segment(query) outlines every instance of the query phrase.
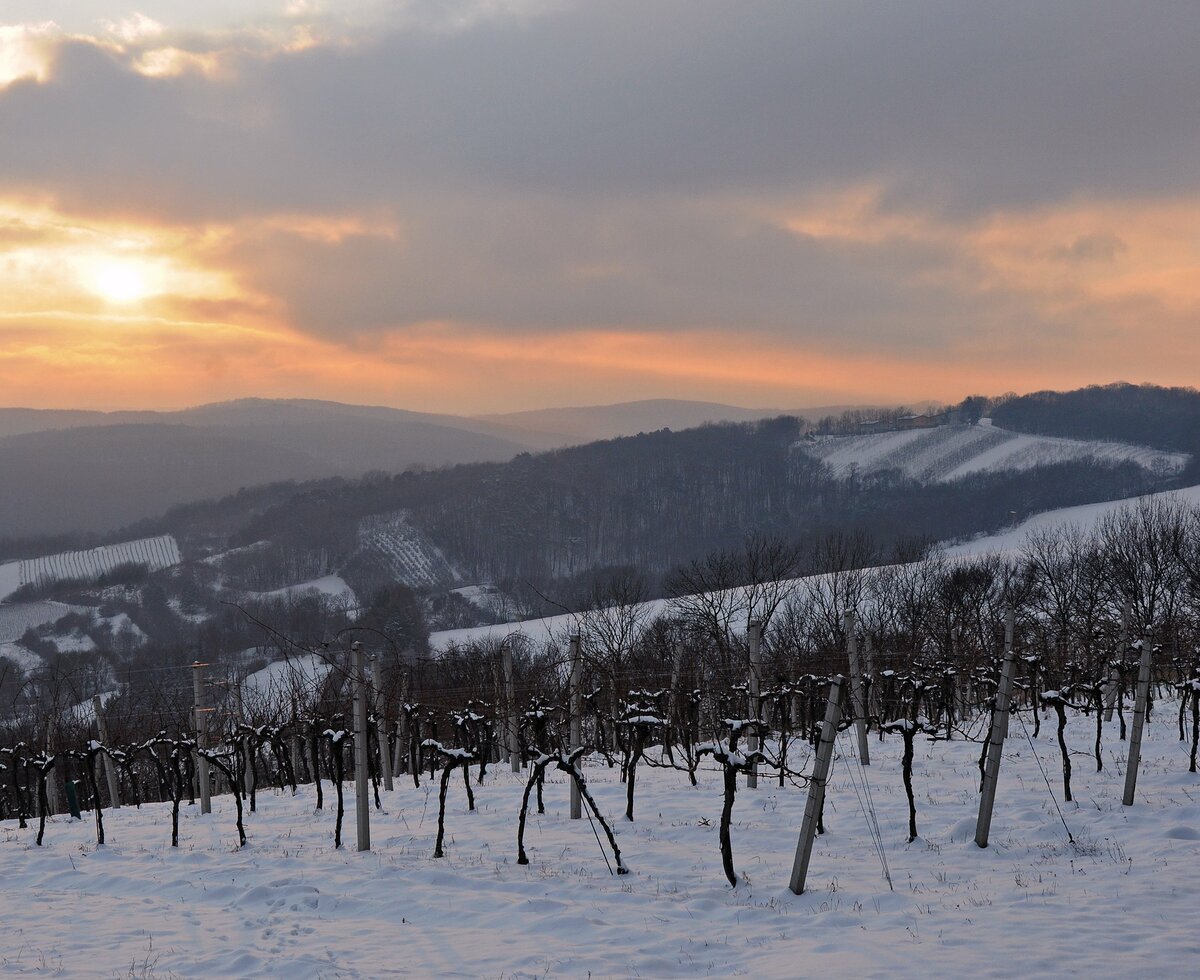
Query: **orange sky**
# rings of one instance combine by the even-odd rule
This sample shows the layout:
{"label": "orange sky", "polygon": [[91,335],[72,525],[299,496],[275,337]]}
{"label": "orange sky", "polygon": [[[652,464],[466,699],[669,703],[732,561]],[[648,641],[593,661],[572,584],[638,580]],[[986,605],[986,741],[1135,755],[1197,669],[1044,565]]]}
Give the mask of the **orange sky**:
{"label": "orange sky", "polygon": [[[897,162],[808,177],[771,158],[770,178],[743,173],[736,152],[721,172],[689,183],[685,158],[675,187],[669,157],[630,170],[600,193],[552,152],[503,138],[480,151],[470,97],[428,126],[466,145],[432,165],[401,141],[412,160],[377,180],[371,122],[326,152],[319,131],[297,150],[292,93],[309,85],[331,104],[314,118],[340,140],[338,78],[377,68],[373,43],[325,21],[294,20],[282,26],[181,32],[152,20],[82,32],[46,22],[0,26],[0,130],[25,132],[27,143],[0,156],[0,404],[40,407],[165,408],[244,396],[302,396],[466,413],[680,396],[778,408],[861,401],[890,402],[1124,380],[1194,385],[1200,360],[1200,193],[1145,148],[1148,180],[1065,180],[1052,169],[1029,174],[1030,193],[1000,192],[1003,173],[977,186],[954,160],[940,180],[918,181]],[[378,119],[377,129],[402,134],[429,109],[417,106]],[[529,29],[568,31],[553,15],[538,15]],[[97,103],[113,112],[110,130],[87,119]],[[38,158],[39,139],[53,145],[54,159]],[[488,28],[469,26],[462,46]],[[561,125],[547,104],[545,126]]]}

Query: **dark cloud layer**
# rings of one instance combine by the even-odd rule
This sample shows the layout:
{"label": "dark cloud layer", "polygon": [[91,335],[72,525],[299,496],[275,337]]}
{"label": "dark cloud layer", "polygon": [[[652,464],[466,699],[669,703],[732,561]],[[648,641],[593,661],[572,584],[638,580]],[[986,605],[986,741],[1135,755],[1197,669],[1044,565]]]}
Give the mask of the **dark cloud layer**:
{"label": "dark cloud layer", "polygon": [[590,194],[649,194],[775,187],[878,176],[911,193],[968,207],[1042,200],[1085,189],[1101,192],[1164,191],[1192,184],[1200,134],[1199,5],[1189,3],[1019,2],[1001,4],[908,2],[885,4],[642,2],[606,1],[524,19],[490,20],[458,32],[401,31],[350,47],[321,47],[268,59],[243,57],[235,81],[215,82],[195,76],[159,80],[133,74],[117,57],[83,44],[64,45],[52,84],[15,86],[0,97],[0,160],[7,182],[55,181],[65,193],[122,200],[132,207],[217,214],[257,207],[341,207],[387,200],[412,181]]}

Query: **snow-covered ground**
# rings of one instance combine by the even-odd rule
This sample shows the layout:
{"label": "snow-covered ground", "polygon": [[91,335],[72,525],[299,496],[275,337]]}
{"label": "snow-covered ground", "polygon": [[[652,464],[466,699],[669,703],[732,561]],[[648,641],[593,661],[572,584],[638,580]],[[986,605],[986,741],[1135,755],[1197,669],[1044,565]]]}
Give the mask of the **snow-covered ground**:
{"label": "snow-covered ground", "polygon": [[30,628],[36,628],[53,623],[70,613],[93,612],[89,607],[48,600],[25,603],[0,604],[0,642],[9,642],[17,640]]}
{"label": "snow-covered ground", "polygon": [[18,643],[10,642],[0,642],[0,657],[15,663],[20,670],[27,674],[42,667],[43,663],[41,657]]}
{"label": "snow-covered ground", "polygon": [[348,607],[356,607],[358,603],[357,597],[349,585],[338,575],[327,575],[319,578],[270,591],[251,594],[258,598],[295,598],[308,594],[317,594],[344,601]]}
{"label": "snow-covered ground", "polygon": [[277,704],[286,706],[290,705],[296,692],[313,692],[332,669],[328,662],[315,654],[305,654],[274,662],[246,677],[242,683],[242,689],[247,705],[257,707]]}
{"label": "snow-covered ground", "polygon": [[[976,743],[918,741],[914,775],[921,837],[909,845],[897,739],[874,743],[867,775],[894,889],[885,882],[859,800],[863,792],[849,732],[841,735],[826,808],[828,833],[815,842],[807,894],[794,897],[787,886],[806,790],[768,784],[738,793],[732,829],[735,864],[744,877],[735,890],[724,882],[717,847],[721,776],[705,769],[695,790],[679,772],[640,770],[635,824],[620,821],[624,790],[614,769],[592,764],[587,773],[602,810],[613,819],[630,875],[611,877],[588,822],[567,820],[567,788],[560,777],[548,778],[546,815],[529,817],[529,866],[515,863],[520,785],[498,766],[477,790],[478,812],[468,813],[460,780],[451,783],[445,859],[434,860],[437,790],[402,779],[372,818],[372,852],[354,851],[353,782],[347,784],[346,846],[332,848],[333,811],[314,812],[311,786],[297,796],[259,792],[259,811],[246,817],[250,845],[236,850],[231,798],[216,798],[211,817],[183,806],[180,848],[170,849],[170,809],[159,804],[104,813],[109,844],[97,850],[92,821],[52,820],[43,849],[34,846],[35,830],[0,822],[0,971],[5,975],[188,977],[414,977],[977,976],[1187,976],[1200,951],[1195,925],[1200,837],[1200,776],[1187,773],[1186,747],[1175,738],[1173,709],[1165,702],[1151,719],[1134,808],[1120,806],[1125,748],[1108,725],[1102,774],[1087,759],[1091,723],[1073,718],[1066,731],[1076,755],[1074,786],[1078,803],[1061,805],[1077,846],[1071,844],[1019,723],[1006,744],[990,847],[980,851],[972,841],[978,797]],[[1058,755],[1047,725],[1036,749],[1061,802]]]}
{"label": "snow-covered ground", "polygon": [[[1020,551],[1031,533],[1059,527],[1075,526],[1085,531],[1093,530],[1104,517],[1136,503],[1136,498],[1101,502],[1059,509],[1036,514],[1007,530],[948,547],[945,553],[951,557]],[[1163,493],[1148,495],[1147,499],[1163,499],[1174,498],[1190,505],[1200,507],[1200,485]]]}
{"label": "snow-covered ground", "polygon": [[1178,473],[1187,463],[1188,455],[1111,442],[1089,441],[1023,434],[993,426],[986,419],[976,426],[958,425],[922,430],[899,431],[840,437],[827,437],[818,441],[797,443],[799,447],[827,463],[835,475],[843,478],[853,472],[864,475],[885,470],[898,470],[908,477],[926,481],[947,481],[975,473],[1023,470],[1041,465],[1087,459],[1111,463],[1132,462],[1154,473]]}

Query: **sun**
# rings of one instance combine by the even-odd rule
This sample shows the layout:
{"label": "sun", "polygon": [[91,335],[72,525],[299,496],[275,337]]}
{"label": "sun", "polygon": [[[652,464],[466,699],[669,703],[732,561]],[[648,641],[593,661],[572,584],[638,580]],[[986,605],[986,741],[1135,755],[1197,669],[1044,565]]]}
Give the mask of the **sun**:
{"label": "sun", "polygon": [[157,291],[148,270],[138,261],[123,259],[108,259],[97,262],[89,272],[87,279],[87,287],[94,293],[109,302],[117,304],[130,304],[145,299]]}

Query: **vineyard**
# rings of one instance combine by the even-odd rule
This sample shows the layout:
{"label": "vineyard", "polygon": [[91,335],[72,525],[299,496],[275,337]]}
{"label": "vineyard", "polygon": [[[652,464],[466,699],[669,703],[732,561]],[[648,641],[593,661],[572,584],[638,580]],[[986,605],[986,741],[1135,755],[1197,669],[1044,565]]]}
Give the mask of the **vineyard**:
{"label": "vineyard", "polygon": [[887,432],[853,436],[827,437],[814,443],[801,443],[806,452],[824,461],[838,477],[845,477],[853,471],[863,475],[897,469],[910,478],[926,481],[945,481],[980,472],[1026,470],[1037,466],[1076,460],[1092,459],[1112,463],[1131,462],[1154,473],[1177,473],[1188,463],[1187,453],[1167,452],[1113,442],[1089,441],[1017,433],[989,424],[943,426],[931,429]]}
{"label": "vineyard", "polygon": [[359,528],[359,538],[362,548],[380,559],[396,579],[412,587],[434,586],[458,580],[458,574],[441,551],[410,519],[407,514],[402,512],[372,516],[362,519]]}
{"label": "vineyard", "polygon": [[[853,723],[838,734],[827,780],[823,833],[816,838],[807,888],[797,897],[787,887],[810,787],[804,774],[812,771],[806,693],[797,717],[803,731],[791,743],[780,787],[781,727],[765,740],[756,790],[739,775],[730,829],[738,885],[729,887],[721,868],[722,813],[729,797],[725,764],[686,734],[664,741],[670,713],[587,719],[584,729],[594,741],[599,725],[615,727],[607,750],[589,753],[580,768],[598,817],[571,820],[569,775],[548,766],[540,787],[530,774],[545,759],[535,746],[539,731],[554,747],[566,741],[555,709],[545,727],[543,706],[520,712],[521,770],[496,757],[494,719],[480,713],[460,713],[461,755],[436,745],[435,718],[425,708],[403,709],[416,730],[388,732],[392,790],[382,785],[380,742],[371,742],[370,782],[367,790],[372,851],[355,854],[355,783],[334,784],[338,772],[353,773],[353,733],[331,729],[317,733],[318,770],[311,770],[310,733],[252,726],[221,733],[208,750],[244,789],[239,801],[213,766],[211,814],[187,782],[191,741],[165,740],[115,751],[122,808],[103,810],[104,846],[96,838],[98,823],[56,815],[38,845],[39,820],[0,822],[0,860],[8,896],[34,897],[3,905],[10,944],[9,970],[128,971],[136,975],[370,976],[395,966],[395,935],[404,936],[404,965],[418,975],[785,975],[800,952],[808,970],[902,973],[918,954],[937,973],[970,967],[984,975],[1053,972],[1062,957],[1076,969],[1111,973],[1115,961],[1164,973],[1193,947],[1189,932],[1163,926],[1190,920],[1200,779],[1189,773],[1190,738],[1178,740],[1181,703],[1160,659],[1134,807],[1121,806],[1129,744],[1120,740],[1117,703],[1132,726],[1130,690],[1114,705],[1114,720],[1104,725],[1103,770],[1092,761],[1095,718],[1070,708],[1065,743],[1078,763],[1072,793],[1081,803],[1066,803],[1052,695],[1039,722],[1029,684],[1008,732],[991,841],[986,851],[976,846],[981,731],[988,723],[987,704],[940,731],[930,720],[946,711],[936,694],[914,710],[918,678],[879,672],[880,687],[866,697],[885,711],[922,719],[916,748],[907,764],[907,741],[894,725],[870,722],[870,765],[863,765]],[[85,809],[92,791],[107,805],[103,752],[95,744],[59,760],[77,779],[86,765],[96,773],[95,790],[80,790]],[[178,848],[172,847],[172,803],[150,802],[161,785],[179,796]],[[796,699],[764,690],[772,727],[793,723],[774,707]],[[911,838],[905,779],[915,780],[920,835]],[[469,804],[463,780],[442,778],[465,763],[474,799]],[[601,815],[613,830],[621,865],[596,820]],[[344,807],[346,825],[341,848],[332,839]],[[826,685],[811,682],[813,708]],[[463,921],[473,921],[471,942],[462,940]],[[1018,928],[1026,940],[1015,947],[1008,935]],[[622,967],[614,971],[613,948],[621,948]]]}
{"label": "vineyard", "polygon": [[[24,585],[41,586],[55,582],[77,580],[90,581],[123,565],[133,564],[145,566],[149,571],[157,571],[178,564],[181,558],[177,542],[169,534],[156,537],[136,540],[79,551],[67,552],[9,563],[0,567],[0,586],[11,592]],[[0,600],[6,597],[7,592],[0,592]]]}
{"label": "vineyard", "polygon": [[[24,951],[4,967],[79,969],[101,935],[107,972],[371,976],[390,970],[463,975],[721,975],[825,969],[873,974],[910,971],[915,954],[934,972],[1114,972],[1163,972],[1193,951],[1191,870],[1200,851],[1200,637],[1197,511],[1177,501],[1144,501],[1102,522],[1091,537],[1069,530],[1030,541],[1022,555],[847,570],[796,582],[766,578],[736,590],[680,595],[653,621],[622,605],[591,611],[542,646],[490,637],[422,658],[390,646],[387,635],[354,627],[315,645],[259,625],[281,659],[248,679],[222,663],[148,669],[95,711],[18,715],[0,737],[0,869],[5,881],[48,889],[26,904],[1,906]],[[765,565],[775,544],[748,543],[744,567]]]}

